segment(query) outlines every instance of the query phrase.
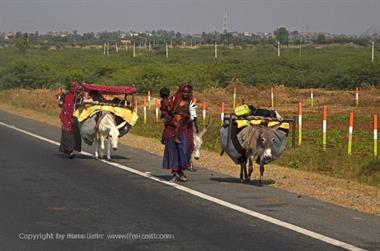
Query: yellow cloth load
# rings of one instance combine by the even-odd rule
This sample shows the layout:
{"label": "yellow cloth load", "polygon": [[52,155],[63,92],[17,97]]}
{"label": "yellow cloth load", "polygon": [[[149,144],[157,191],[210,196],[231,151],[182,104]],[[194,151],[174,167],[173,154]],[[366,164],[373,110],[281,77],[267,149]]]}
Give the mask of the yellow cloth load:
{"label": "yellow cloth load", "polygon": [[[255,125],[259,125],[261,124],[263,120],[259,119],[248,120],[240,119],[239,120],[235,120],[236,124],[237,122],[237,127],[240,128],[247,126],[250,124]],[[284,129],[289,130],[290,126],[288,122],[276,121],[269,121],[268,124],[269,127],[274,127],[272,126],[281,125],[278,127]]]}
{"label": "yellow cloth load", "polygon": [[100,111],[108,111],[114,114],[115,115],[120,117],[132,126],[134,126],[136,123],[138,119],[138,115],[133,111],[129,108],[122,107],[118,107],[102,105],[93,105],[89,106],[81,107],[75,111],[74,116],[77,117],[79,122],[81,122],[85,120],[92,115]]}

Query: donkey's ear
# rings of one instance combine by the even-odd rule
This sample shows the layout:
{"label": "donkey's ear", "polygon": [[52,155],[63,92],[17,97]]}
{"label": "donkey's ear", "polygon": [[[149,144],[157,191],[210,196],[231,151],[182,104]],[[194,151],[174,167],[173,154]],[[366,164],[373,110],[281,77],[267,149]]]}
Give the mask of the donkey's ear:
{"label": "donkey's ear", "polygon": [[124,121],[123,122],[116,126],[116,127],[118,130],[122,128],[122,127],[126,125],[126,123],[128,122]]}
{"label": "donkey's ear", "polygon": [[277,124],[277,125],[270,127],[274,130],[275,130],[279,128],[281,124]]}

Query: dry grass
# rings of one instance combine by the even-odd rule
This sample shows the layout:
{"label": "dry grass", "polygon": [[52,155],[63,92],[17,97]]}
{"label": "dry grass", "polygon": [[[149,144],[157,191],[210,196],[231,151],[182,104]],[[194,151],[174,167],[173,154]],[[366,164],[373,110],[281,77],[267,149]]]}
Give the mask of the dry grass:
{"label": "dry grass", "polygon": [[[281,167],[276,165],[267,165],[265,178],[276,181],[271,185],[300,195],[307,195],[318,199],[380,216],[380,189],[359,183],[288,168]],[[54,92],[47,90],[37,90],[33,91],[23,90],[7,91],[0,92],[0,109],[12,113],[46,123],[59,127],[58,110],[54,96]],[[203,151],[201,160],[194,162],[197,166],[236,177],[239,175],[239,168],[225,155],[221,157],[218,153],[206,151]],[[121,139],[121,143],[145,150],[158,155],[162,155],[163,151],[163,147],[158,140],[135,135],[131,133]],[[222,100],[228,100],[228,96],[220,89],[213,89],[212,92],[195,93],[199,100],[206,100],[211,105],[207,106],[216,112],[220,112],[218,106],[212,104],[216,104]],[[294,95],[294,90],[289,91],[280,86],[275,88],[275,92],[281,90],[282,99],[286,99]],[[262,93],[262,89],[247,88],[243,89],[248,97],[258,93]],[[286,110],[293,111],[292,106],[298,102],[297,99],[288,99],[290,106],[282,105],[280,110]],[[269,97],[268,95],[260,94],[257,99],[259,104]],[[338,93],[331,92],[328,96],[334,99]],[[299,92],[302,95],[306,95],[304,90]],[[368,113],[369,107],[362,109]],[[346,108],[338,106],[343,110]],[[374,92],[374,89],[368,92]],[[375,90],[378,95],[379,91]],[[210,97],[209,93],[213,93]]]}

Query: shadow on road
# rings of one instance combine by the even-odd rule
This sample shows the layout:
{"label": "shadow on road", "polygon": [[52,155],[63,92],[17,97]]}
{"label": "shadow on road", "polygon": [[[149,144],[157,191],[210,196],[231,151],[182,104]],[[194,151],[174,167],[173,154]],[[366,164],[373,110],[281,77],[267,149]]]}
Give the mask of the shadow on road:
{"label": "shadow on road", "polygon": [[[262,186],[259,184],[259,180],[251,180],[248,182],[242,182],[241,183],[240,178],[226,177],[228,178],[210,178],[211,181],[220,182],[230,183],[234,183],[250,185],[257,186]],[[262,185],[270,185],[275,183],[275,181],[271,179],[267,179],[269,180],[262,180]]]}

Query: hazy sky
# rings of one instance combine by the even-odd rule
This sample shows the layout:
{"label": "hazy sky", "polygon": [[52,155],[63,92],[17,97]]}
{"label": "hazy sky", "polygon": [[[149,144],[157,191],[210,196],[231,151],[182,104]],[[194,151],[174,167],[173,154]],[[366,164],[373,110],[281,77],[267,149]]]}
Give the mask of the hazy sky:
{"label": "hazy sky", "polygon": [[228,15],[228,31],[270,32],[283,25],[290,30],[327,32],[339,34],[362,34],[370,27],[375,27],[380,30],[380,0],[246,0],[203,0],[124,0],[0,0],[0,32],[13,31],[33,32],[38,30],[41,34],[50,31],[71,31],[75,30],[82,32],[114,31],[118,30],[127,31],[144,31],[158,29],[174,30],[180,32],[197,33],[215,31],[222,31],[223,25],[224,11],[226,7]]}

